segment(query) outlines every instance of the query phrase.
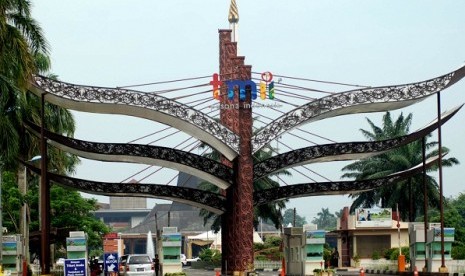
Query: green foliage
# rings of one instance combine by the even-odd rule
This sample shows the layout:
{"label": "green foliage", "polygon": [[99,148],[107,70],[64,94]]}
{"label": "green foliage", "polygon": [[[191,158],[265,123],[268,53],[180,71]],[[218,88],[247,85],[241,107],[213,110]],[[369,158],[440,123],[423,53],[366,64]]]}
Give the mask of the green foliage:
{"label": "green foliage", "polygon": [[452,249],[451,254],[453,259],[456,260],[464,260],[465,258],[465,245],[456,245],[458,246],[453,246]]}
{"label": "green foliage", "polygon": [[99,248],[93,249],[89,251],[89,256],[94,256],[98,257],[103,255],[104,254],[104,250],[103,252],[102,248],[103,247]]}
{"label": "green foliage", "polygon": [[326,266],[329,266],[331,259],[332,252],[333,248],[332,249],[328,243],[325,243],[323,249],[323,258],[325,262]]}
{"label": "green foliage", "polygon": [[265,243],[255,243],[253,244],[254,250],[255,251],[259,251],[264,249],[268,247],[265,246]]}
{"label": "green foliage", "polygon": [[379,260],[381,258],[381,254],[380,252],[375,250],[376,251],[373,251],[372,255],[372,259],[375,260]]}
{"label": "green foliage", "polygon": [[329,212],[329,208],[322,208],[320,212],[317,213],[317,217],[312,220],[312,223],[316,224],[318,227],[318,229],[333,230],[336,228],[337,223],[337,219],[335,215]]}
{"label": "green foliage", "polygon": [[3,227],[7,227],[9,234],[20,234],[20,219],[21,217],[20,210],[22,206],[25,201],[25,197],[19,192],[18,186],[16,182],[15,174],[7,171],[3,171],[2,174],[3,175],[2,182],[2,203],[3,211],[2,209],[3,219]]}
{"label": "green foliage", "polygon": [[255,255],[254,259],[257,260],[273,260],[278,261],[280,260],[282,256],[282,252],[280,251],[281,239],[280,237],[274,236],[270,236],[265,238],[265,240],[263,244],[254,243],[254,253]]}
{"label": "green foliage", "polygon": [[[397,260],[399,255],[399,248],[397,247],[393,248],[387,249],[384,251],[384,258],[386,258],[388,260]],[[406,262],[408,263],[410,262],[409,251],[409,247],[401,247],[402,255],[405,255]]]}
{"label": "green foliage", "polygon": [[360,261],[360,256],[357,254],[356,254],[351,258],[353,259],[355,263],[359,263]]}
{"label": "green foliage", "polygon": [[206,262],[210,262],[214,264],[216,266],[221,265],[221,253],[219,250],[207,248],[205,249],[204,249],[200,252],[199,257],[202,261]]}
{"label": "green foliage", "polygon": [[166,273],[163,275],[168,276],[184,276],[188,275],[184,272],[176,272],[174,273]]}
{"label": "green foliage", "polygon": [[324,247],[323,250],[323,258],[325,261],[326,262],[330,261],[331,259],[332,250],[330,248]]}
{"label": "green foliage", "polygon": [[[457,197],[447,198],[444,204],[444,223],[445,227],[450,227],[455,228],[455,234],[454,241],[451,254],[453,259],[465,259],[465,193],[460,193]],[[436,223],[440,222],[440,211],[436,209],[432,209],[428,211],[429,222]]]}
{"label": "green foliage", "polygon": [[264,242],[264,246],[267,248],[272,247],[277,247],[281,245],[282,239],[281,237],[277,236],[267,236]]}
{"label": "green foliage", "polygon": [[[424,200],[423,195],[423,174],[418,174],[410,178],[398,182],[392,185],[383,186],[374,190],[349,195],[355,199],[351,207],[351,212],[360,207],[372,207],[379,204],[381,208],[395,208],[397,203],[403,221],[415,221],[417,215],[423,213]],[[422,141],[418,140],[401,147],[390,150],[385,153],[357,161],[346,166],[341,170],[345,171],[342,177],[358,180],[381,178],[397,172],[406,170],[422,163]],[[382,120],[382,127],[376,126],[371,120],[367,119],[370,127],[370,131],[361,129],[364,136],[370,141],[380,141],[406,135],[410,132],[410,127],[412,120],[412,113],[405,117],[402,113],[396,120],[392,120],[390,112],[386,112]],[[438,184],[434,178],[428,175],[426,181],[429,206],[439,206],[439,201]],[[438,155],[436,142],[426,142],[427,158]],[[451,166],[459,163],[457,158],[442,158],[442,166]],[[426,170],[433,171],[437,170],[437,165],[433,165]],[[442,149],[443,154],[448,153],[448,149],[444,147]],[[415,202],[417,204],[409,204]],[[408,210],[412,210],[411,214]]]}
{"label": "green foliage", "polygon": [[286,226],[290,224],[291,224],[295,227],[301,227],[305,224],[307,224],[306,218],[299,216],[296,212],[295,220],[295,224],[297,225],[293,225],[294,219],[294,209],[286,209],[283,215],[283,225]]}
{"label": "green foliage", "polygon": [[[60,229],[65,229],[71,231],[85,231],[88,236],[88,246],[90,250],[102,247],[102,235],[110,232],[110,229],[101,221],[93,216],[93,211],[97,210],[97,203],[95,199],[86,199],[82,197],[78,191],[56,185],[52,185],[50,194],[51,194],[50,210],[51,216],[51,226]],[[24,197],[19,191],[15,174],[11,172],[3,171],[2,192],[3,226],[7,228],[10,234],[20,233],[19,225],[21,216],[20,209],[25,202],[29,207],[30,216],[29,231],[39,231],[39,225],[38,220],[39,216],[38,177],[31,177],[28,181],[28,192]],[[56,241],[56,249],[59,250],[65,247],[65,238]]]}
{"label": "green foliage", "polygon": [[279,249],[279,247],[269,247],[271,248],[266,248],[255,252],[255,259],[260,260],[266,260],[277,261],[281,260],[282,256],[282,252]]}

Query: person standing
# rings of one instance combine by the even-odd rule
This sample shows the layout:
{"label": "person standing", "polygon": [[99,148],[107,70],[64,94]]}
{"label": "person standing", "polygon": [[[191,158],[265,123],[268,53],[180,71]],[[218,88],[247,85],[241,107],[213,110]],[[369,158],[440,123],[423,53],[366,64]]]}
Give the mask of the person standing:
{"label": "person standing", "polygon": [[154,262],[155,276],[159,276],[160,264],[159,258],[158,254],[156,254],[154,260],[153,260]]}
{"label": "person standing", "polygon": [[334,268],[338,267],[339,254],[336,247],[335,249],[334,247],[334,249],[331,255],[331,267]]}

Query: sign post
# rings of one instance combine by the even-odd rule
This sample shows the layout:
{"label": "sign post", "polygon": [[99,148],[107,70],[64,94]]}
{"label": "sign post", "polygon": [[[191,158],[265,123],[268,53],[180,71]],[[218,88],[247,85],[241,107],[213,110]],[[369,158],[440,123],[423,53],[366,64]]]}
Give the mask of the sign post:
{"label": "sign post", "polygon": [[104,267],[105,275],[113,276],[117,274],[118,270],[118,254],[116,253],[105,253],[104,256]]}
{"label": "sign post", "polygon": [[397,219],[398,237],[399,254],[398,257],[398,271],[401,272],[405,271],[405,257],[406,256],[402,255],[401,246],[400,227],[400,216],[399,212],[398,205],[396,205]]}
{"label": "sign post", "polygon": [[87,276],[86,270],[86,259],[66,259],[64,263],[65,276]]}

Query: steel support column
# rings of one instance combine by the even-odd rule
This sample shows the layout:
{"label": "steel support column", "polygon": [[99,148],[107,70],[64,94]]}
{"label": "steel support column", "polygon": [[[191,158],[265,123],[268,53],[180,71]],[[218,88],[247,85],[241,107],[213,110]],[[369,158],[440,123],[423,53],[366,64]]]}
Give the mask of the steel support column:
{"label": "steel support column", "polygon": [[41,135],[40,139],[41,157],[41,178],[40,193],[41,195],[40,200],[41,214],[40,212],[41,226],[40,228],[41,232],[41,271],[42,275],[50,275],[50,266],[51,262],[50,257],[50,218],[49,214],[50,210],[50,189],[48,180],[47,175],[47,163],[48,159],[47,152],[47,146],[45,137],[44,133],[45,127],[45,92],[41,96]]}
{"label": "steel support column", "polygon": [[[426,243],[428,227],[428,214],[427,216],[428,206],[427,186],[427,182],[426,177],[427,177],[426,166],[426,138],[425,135],[422,139],[422,165],[423,169],[422,174],[423,181],[424,203],[424,243],[425,253],[426,255]],[[425,255],[425,265],[423,270],[424,272],[428,272],[428,261]]]}
{"label": "steel support column", "polygon": [[442,165],[442,145],[441,122],[441,104],[440,91],[437,94],[437,104],[438,122],[439,126],[438,127],[438,154],[439,158],[438,161],[439,175],[440,209],[440,218],[441,240],[441,265],[440,272],[447,272],[447,269],[445,265],[444,246],[444,215],[443,188]]}

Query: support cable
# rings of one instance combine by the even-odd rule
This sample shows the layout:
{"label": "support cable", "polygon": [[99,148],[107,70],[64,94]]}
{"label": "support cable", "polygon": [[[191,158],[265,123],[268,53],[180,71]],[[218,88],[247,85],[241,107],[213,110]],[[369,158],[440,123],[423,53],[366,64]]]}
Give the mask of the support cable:
{"label": "support cable", "polygon": [[122,86],[118,86],[115,88],[121,89],[134,87],[138,87],[145,86],[162,84],[178,82],[184,81],[195,80],[199,79],[208,78],[212,76],[210,75],[207,76],[195,77],[179,79],[166,81],[162,81],[149,83],[138,84]]}
{"label": "support cable", "polygon": [[[355,84],[350,84],[338,82],[328,81],[311,79],[305,78],[293,77],[281,75],[276,75],[275,73],[274,77],[288,78],[289,79],[307,81],[321,83],[327,84],[331,84],[345,86],[357,87],[368,88],[372,86],[361,85]],[[263,73],[253,72],[251,73],[255,74],[259,74],[261,75]]]}

